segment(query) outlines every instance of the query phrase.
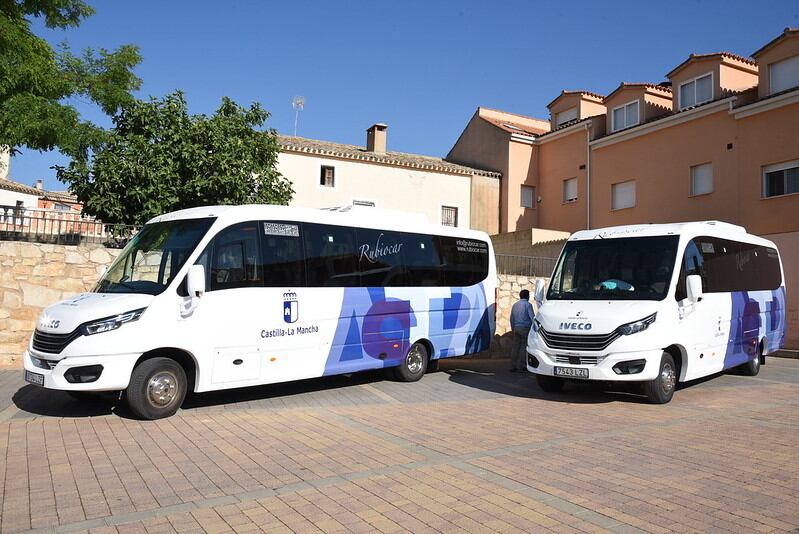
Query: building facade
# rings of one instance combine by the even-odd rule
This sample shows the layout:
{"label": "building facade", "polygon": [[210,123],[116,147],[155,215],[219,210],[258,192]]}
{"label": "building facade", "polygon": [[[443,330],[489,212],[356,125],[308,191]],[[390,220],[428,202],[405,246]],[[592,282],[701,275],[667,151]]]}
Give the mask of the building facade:
{"label": "building facade", "polygon": [[617,225],[715,219],[742,225],[750,232],[772,239],[780,246],[784,261],[789,307],[789,344],[799,348],[799,218],[791,216],[799,210],[799,137],[794,129],[799,122],[799,29],[788,29],[747,58],[731,53],[693,54],[669,72],[662,83],[622,83],[606,97],[589,91],[564,91],[548,105],[550,116],[545,132],[518,132],[507,138],[486,131],[487,121],[477,127],[474,116],[447,157],[451,160],[491,168],[493,160],[463,156],[467,146],[482,145],[482,153],[526,153],[530,156],[513,159],[503,173],[501,189],[507,202],[501,209],[500,231],[509,232],[535,227],[571,231]]}
{"label": "building facade", "polygon": [[290,205],[303,207],[322,208],[353,205],[371,206],[423,214],[432,223],[482,230],[492,234],[498,232],[499,173],[445,161],[440,158],[387,151],[387,125],[375,124],[367,130],[367,142],[365,147],[287,136],[279,136],[280,152],[277,165],[278,171],[292,182],[295,193]]}

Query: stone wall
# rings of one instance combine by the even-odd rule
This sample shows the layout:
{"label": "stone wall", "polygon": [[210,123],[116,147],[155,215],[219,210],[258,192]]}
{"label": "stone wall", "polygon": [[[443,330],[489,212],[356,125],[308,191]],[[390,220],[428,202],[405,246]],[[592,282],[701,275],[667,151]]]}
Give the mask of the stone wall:
{"label": "stone wall", "polygon": [[42,309],[62,299],[89,289],[94,285],[103,269],[119,254],[119,250],[105,248],[99,245],[91,246],[72,246],[4,241],[0,241],[0,365],[19,365],[23,354]]}
{"label": "stone wall", "polygon": [[498,291],[496,303],[496,327],[494,341],[491,348],[491,353],[495,356],[509,356],[512,343],[510,321],[510,314],[512,306],[518,299],[519,292],[523,289],[528,289],[535,309],[534,296],[536,277],[499,274],[497,278],[497,285]]}

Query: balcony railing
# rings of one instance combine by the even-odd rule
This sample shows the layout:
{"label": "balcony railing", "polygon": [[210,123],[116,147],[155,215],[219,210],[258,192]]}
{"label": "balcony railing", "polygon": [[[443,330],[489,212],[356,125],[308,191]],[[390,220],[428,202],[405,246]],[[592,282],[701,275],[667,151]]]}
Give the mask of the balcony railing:
{"label": "balcony railing", "polygon": [[496,254],[496,259],[497,273],[502,274],[528,276],[549,277],[553,271],[557,258],[551,257],[539,257]]}
{"label": "balcony railing", "polygon": [[93,217],[83,215],[77,212],[0,205],[0,240],[30,241],[74,245],[85,243],[98,243],[115,248],[121,248],[139,230],[138,226],[105,223]]}

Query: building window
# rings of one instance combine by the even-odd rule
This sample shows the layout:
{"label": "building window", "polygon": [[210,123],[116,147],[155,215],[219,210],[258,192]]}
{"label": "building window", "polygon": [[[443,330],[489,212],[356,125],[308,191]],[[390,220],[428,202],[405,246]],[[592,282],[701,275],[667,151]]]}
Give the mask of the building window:
{"label": "building window", "polygon": [[799,87],[799,55],[797,55],[770,65],[769,66],[769,88],[770,94],[778,93],[792,88]]}
{"label": "building window", "polygon": [[458,207],[442,206],[441,211],[441,223],[443,226],[447,226],[458,227]]}
{"label": "building window", "polygon": [[617,107],[612,110],[612,129],[614,132],[619,130],[637,125],[639,122],[639,101],[635,100],[624,105]]}
{"label": "building window", "polygon": [[577,107],[573,107],[562,112],[556,114],[555,122],[557,127],[562,125],[570,121],[577,119]]}
{"label": "building window", "polygon": [[691,188],[690,192],[691,196],[695,196],[713,193],[713,182],[712,163],[706,163],[690,167],[691,177]]}
{"label": "building window", "polygon": [[321,166],[320,185],[326,187],[335,187],[335,168],[331,166]]}
{"label": "building window", "polygon": [[706,74],[683,83],[679,87],[679,104],[680,110],[692,107],[705,102],[713,100],[713,73]]}
{"label": "building window", "polygon": [[524,208],[535,208],[535,187],[522,185],[521,188],[521,201],[520,205]]}
{"label": "building window", "polygon": [[791,162],[763,167],[763,198],[799,193],[799,160]]}
{"label": "building window", "polygon": [[572,178],[563,181],[563,203],[569,203],[576,202],[578,197],[578,185],[577,178]]}
{"label": "building window", "polygon": [[636,197],[635,180],[619,183],[611,185],[612,190],[611,209],[616,210],[635,207],[636,201]]}

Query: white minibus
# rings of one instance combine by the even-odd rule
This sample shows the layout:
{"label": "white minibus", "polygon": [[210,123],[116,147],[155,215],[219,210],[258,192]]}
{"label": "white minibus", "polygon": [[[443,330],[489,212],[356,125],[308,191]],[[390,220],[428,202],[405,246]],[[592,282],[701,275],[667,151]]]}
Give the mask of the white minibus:
{"label": "white minibus", "polygon": [[132,412],[140,418],[155,419],[175,414],[188,391],[200,392],[272,383],[381,368],[392,368],[397,379],[416,381],[440,359],[487,350],[493,334],[496,272],[491,241],[483,232],[431,225],[420,216],[374,209],[320,210],[271,206],[214,206],[188,209],[156,217],[146,224],[114,261],[93,290],[55,304],[43,311],[24,358],[25,381],[47,388],[65,390],[79,397],[93,391],[123,391]]}
{"label": "white minibus", "polygon": [[548,393],[561,390],[565,380],[640,381],[651,403],[669,403],[678,382],[685,382],[737,367],[746,375],[756,375],[767,355],[783,347],[786,322],[786,300],[781,261],[776,246],[770,241],[747,233],[743,227],[721,222],[709,221],[674,224],[633,225],[577,232],[569,238],[557,262],[547,291],[542,279],[536,282],[536,298],[542,303],[528,339],[528,370],[536,375],[539,385]]}

